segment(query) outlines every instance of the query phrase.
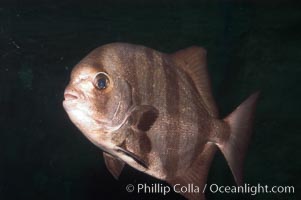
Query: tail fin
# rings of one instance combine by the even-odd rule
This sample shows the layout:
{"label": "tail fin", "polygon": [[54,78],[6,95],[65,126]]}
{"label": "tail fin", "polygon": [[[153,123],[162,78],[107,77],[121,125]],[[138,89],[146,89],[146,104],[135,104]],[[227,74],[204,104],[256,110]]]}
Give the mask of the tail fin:
{"label": "tail fin", "polygon": [[256,107],[256,103],[259,95],[259,91],[253,94],[233,111],[230,115],[227,116],[224,120],[230,127],[230,135],[227,141],[220,143],[222,144],[217,144],[221,150],[225,157],[231,170],[237,184],[242,186],[243,180],[242,175],[243,163],[251,135],[251,131],[254,113]]}

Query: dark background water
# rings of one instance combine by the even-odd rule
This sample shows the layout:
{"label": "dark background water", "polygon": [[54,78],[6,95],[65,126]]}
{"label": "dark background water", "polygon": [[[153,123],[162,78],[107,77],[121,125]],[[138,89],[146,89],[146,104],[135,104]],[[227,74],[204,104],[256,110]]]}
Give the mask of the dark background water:
{"label": "dark background water", "polygon": [[[123,172],[119,181],[114,180],[105,167],[100,150],[87,141],[69,120],[62,107],[63,92],[68,80],[72,67],[92,49],[104,44],[117,41],[141,44],[165,52],[172,52],[191,45],[204,46],[208,51],[209,68],[213,83],[214,92],[222,117],[226,116],[250,94],[256,90],[261,90],[261,96],[258,106],[252,141],[245,164],[245,181],[250,184],[285,185],[295,186],[295,194],[226,195],[207,193],[208,199],[300,199],[300,144],[301,140],[300,121],[301,24],[301,8],[297,1],[238,2],[228,1],[176,1],[134,1],[130,3],[126,1],[87,1],[83,3],[76,1],[38,1],[32,0],[27,2],[21,1],[0,1],[0,101],[1,105],[0,160],[0,199],[117,199],[183,199],[179,194],[159,195],[127,193],[125,187],[128,183],[166,184],[128,167]],[[210,172],[208,182],[223,185],[235,185],[234,180],[221,153],[217,153]]]}

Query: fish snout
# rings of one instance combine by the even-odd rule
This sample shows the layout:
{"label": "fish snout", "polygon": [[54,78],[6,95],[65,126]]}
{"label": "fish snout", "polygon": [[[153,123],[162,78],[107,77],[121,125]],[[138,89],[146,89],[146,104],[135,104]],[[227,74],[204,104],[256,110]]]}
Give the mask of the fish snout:
{"label": "fish snout", "polygon": [[64,93],[64,100],[67,101],[75,100],[79,98],[79,94],[74,90],[70,89],[66,89]]}

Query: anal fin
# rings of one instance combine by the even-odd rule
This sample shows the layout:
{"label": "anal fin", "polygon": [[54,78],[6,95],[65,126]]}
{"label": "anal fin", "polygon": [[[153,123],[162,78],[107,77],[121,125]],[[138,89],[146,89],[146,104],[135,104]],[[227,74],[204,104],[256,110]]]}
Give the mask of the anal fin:
{"label": "anal fin", "polygon": [[[202,152],[193,163],[190,167],[190,168],[186,170],[181,174],[166,181],[174,187],[175,187],[179,189],[181,186],[190,187],[191,191],[188,191],[184,193],[179,193],[188,199],[191,200],[206,200],[204,191],[205,185],[207,181],[208,172],[210,168],[211,163],[217,148],[214,143],[207,143],[204,148]],[[174,185],[179,184],[176,186]]]}
{"label": "anal fin", "polygon": [[115,158],[109,154],[104,152],[103,154],[105,163],[107,168],[114,177],[116,179],[118,179],[120,175],[125,164],[123,161],[119,160],[116,158]]}

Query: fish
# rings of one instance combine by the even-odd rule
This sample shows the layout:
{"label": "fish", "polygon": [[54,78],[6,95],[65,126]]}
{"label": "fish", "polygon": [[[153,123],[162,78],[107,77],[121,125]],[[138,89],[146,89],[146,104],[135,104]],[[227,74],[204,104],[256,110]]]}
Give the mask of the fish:
{"label": "fish", "polygon": [[[138,170],[151,176],[164,181],[171,186],[192,184],[201,189],[205,186],[212,160],[218,149],[222,152],[238,185],[243,185],[243,163],[250,140],[255,110],[259,92],[254,92],[230,114],[224,118],[219,117],[218,110],[212,92],[210,79],[207,66],[207,52],[203,47],[193,46],[171,53],[165,53],[140,45],[125,43],[111,43],[98,47],[81,60],[72,70],[70,80],[64,92],[63,106],[70,119],[86,138],[103,151],[103,156],[107,169],[117,180],[126,164]],[[188,199],[206,199],[202,191],[194,193],[179,193]]]}

